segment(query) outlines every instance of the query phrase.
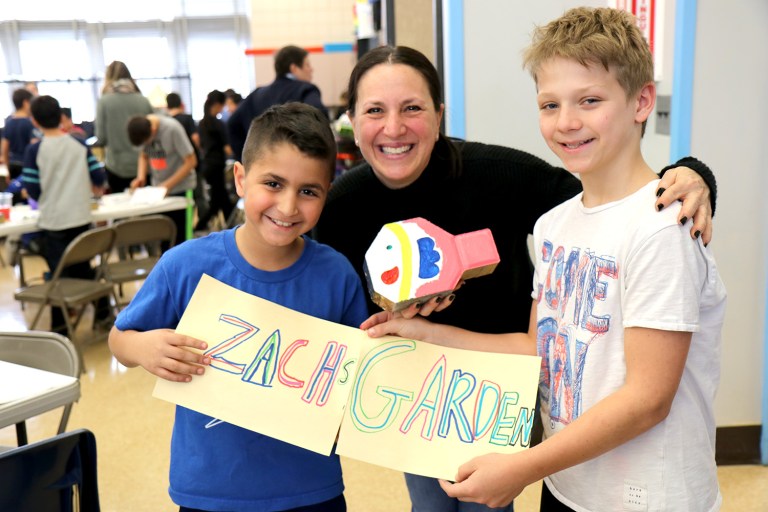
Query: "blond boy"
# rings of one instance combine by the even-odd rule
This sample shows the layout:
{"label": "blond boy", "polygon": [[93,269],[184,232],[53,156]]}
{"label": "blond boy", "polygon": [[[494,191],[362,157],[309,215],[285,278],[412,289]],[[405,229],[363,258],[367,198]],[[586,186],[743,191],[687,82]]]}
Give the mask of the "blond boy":
{"label": "blond boy", "polygon": [[647,206],[654,196],[659,179],[641,156],[640,145],[645,123],[655,104],[652,57],[633,17],[619,10],[576,8],[536,31],[523,61],[536,82],[541,134],[569,171],[579,174],[585,191],[542,216],[534,228],[535,276],[529,334],[479,335],[441,325],[396,320],[371,328],[373,336],[385,331],[465,348],[537,354],[543,358],[540,389],[544,442],[515,455],[488,454],[460,466],[456,483],[441,482],[448,495],[497,507],[510,502],[529,484],[544,478],[541,511],[717,511],[721,503],[714,458],[715,426],[712,405],[719,378],[719,344],[725,305],[725,291],[712,256],[700,240],[691,241],[686,228],[678,223],[679,205],[658,213]]}

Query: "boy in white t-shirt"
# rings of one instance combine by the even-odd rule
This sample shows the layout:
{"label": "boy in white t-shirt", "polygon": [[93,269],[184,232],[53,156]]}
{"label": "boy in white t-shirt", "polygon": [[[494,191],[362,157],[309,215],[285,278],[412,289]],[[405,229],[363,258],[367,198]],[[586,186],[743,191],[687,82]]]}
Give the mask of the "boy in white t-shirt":
{"label": "boy in white t-shirt", "polygon": [[719,378],[720,333],[724,315],[726,294],[711,253],[678,222],[679,205],[658,213],[646,206],[653,200],[659,179],[641,156],[641,141],[646,121],[655,104],[652,55],[633,17],[621,10],[576,8],[536,31],[523,61],[536,82],[541,134],[569,171],[579,174],[585,191],[542,216],[534,227],[535,273],[530,328],[527,334],[482,335],[420,320],[393,319],[383,312],[363,323],[373,337],[389,332],[446,345],[503,352],[536,353],[543,358],[540,391],[544,439],[540,445],[513,455],[487,454],[460,466],[456,483],[440,482],[449,496],[499,507],[510,502],[529,484],[544,478],[541,509],[549,511],[715,511],[721,506],[715,463],[715,425],[712,405]]}

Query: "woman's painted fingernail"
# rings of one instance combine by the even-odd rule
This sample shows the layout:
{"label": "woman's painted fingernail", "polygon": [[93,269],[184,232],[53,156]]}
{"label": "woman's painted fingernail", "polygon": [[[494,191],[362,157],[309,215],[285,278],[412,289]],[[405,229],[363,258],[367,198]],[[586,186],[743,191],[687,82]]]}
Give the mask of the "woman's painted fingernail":
{"label": "woman's painted fingernail", "polygon": [[455,294],[452,294],[447,297],[448,301],[453,301],[455,298]]}
{"label": "woman's painted fingernail", "polygon": [[698,239],[699,238],[701,234],[700,230],[696,230],[694,234],[694,238]]}
{"label": "woman's painted fingernail", "polygon": [[657,210],[660,211],[664,208],[664,205],[662,204],[657,204]]}
{"label": "woman's painted fingernail", "polygon": [[438,302],[438,304],[442,302],[444,298],[445,297],[439,296],[435,298],[436,302],[437,304]]}
{"label": "woman's painted fingernail", "polygon": [[687,222],[688,218],[685,216],[683,216],[680,220],[680,224],[683,225]]}
{"label": "woman's painted fingernail", "polygon": [[656,197],[660,197],[665,191],[667,189],[663,188],[659,188],[656,193]]}
{"label": "woman's painted fingernail", "polygon": [[418,302],[416,302],[415,305],[415,309],[417,309],[417,310],[421,308],[422,307],[422,303]]}

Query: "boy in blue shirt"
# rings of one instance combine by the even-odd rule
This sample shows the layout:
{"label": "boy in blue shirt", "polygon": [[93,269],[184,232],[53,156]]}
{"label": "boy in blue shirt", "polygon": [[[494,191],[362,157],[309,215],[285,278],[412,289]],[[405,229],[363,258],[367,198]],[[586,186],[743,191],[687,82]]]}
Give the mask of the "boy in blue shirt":
{"label": "boy in blue shirt", "polygon": [[14,91],[12,95],[12,101],[15,109],[14,113],[5,120],[5,124],[0,141],[0,161],[5,162],[11,179],[17,179],[21,174],[25,149],[40,138],[40,134],[35,128],[32,122],[31,105],[34,95],[26,89],[21,88]]}
{"label": "boy in blue shirt", "polygon": [[[238,195],[244,199],[245,223],[238,227],[186,242],[166,252],[127,308],[121,312],[109,337],[110,348],[121,363],[131,367],[140,366],[161,378],[184,383],[203,373],[210,360],[188,348],[207,349],[206,343],[174,332],[203,272],[241,290],[315,317],[355,327],[367,316],[362,286],[351,264],[339,253],[304,236],[316,224],[325,202],[335,165],[335,141],[327,120],[316,108],[295,102],[271,108],[253,122],[246,140],[242,163],[235,163],[235,182]],[[346,511],[339,456],[323,456],[215,419],[178,406],[171,445],[170,496],[183,510],[234,511]]]}

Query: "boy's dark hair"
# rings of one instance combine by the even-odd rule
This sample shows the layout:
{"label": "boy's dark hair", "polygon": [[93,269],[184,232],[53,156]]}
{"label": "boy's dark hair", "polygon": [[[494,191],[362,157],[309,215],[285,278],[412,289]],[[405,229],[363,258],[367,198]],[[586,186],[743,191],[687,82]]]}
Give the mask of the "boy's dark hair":
{"label": "boy's dark hair", "polygon": [[33,99],[31,103],[31,113],[33,118],[41,127],[46,129],[57,128],[61,122],[61,108],[59,103],[53,96],[43,95]]}
{"label": "boy's dark hair", "polygon": [[16,110],[22,109],[24,101],[31,101],[34,95],[29,91],[23,88],[20,88],[13,91],[12,96],[12,102]]}
{"label": "boy's dark hair", "polygon": [[280,143],[288,143],[292,145],[306,156],[320,160],[327,164],[330,178],[334,177],[336,156],[336,142],[327,117],[315,107],[299,102],[290,102],[285,104],[273,106],[252,121],[245,141],[243,153],[243,163],[246,173],[253,164],[263,157],[264,152],[273,148]]}
{"label": "boy's dark hair", "polygon": [[72,112],[70,107],[61,107],[61,112],[63,116],[71,120],[72,118]]}
{"label": "boy's dark hair", "polygon": [[129,139],[132,145],[137,146],[145,144],[149,139],[151,135],[151,122],[144,116],[134,116],[128,120],[127,128]]}
{"label": "boy's dark hair", "polygon": [[176,108],[180,108],[182,104],[181,98],[179,94],[174,92],[170,92],[166,97],[167,108],[170,109]]}
{"label": "boy's dark hair", "polygon": [[278,77],[290,73],[290,66],[293,64],[301,68],[308,53],[308,51],[302,48],[293,45],[289,45],[280,49],[275,57],[274,68]]}
{"label": "boy's dark hair", "polygon": [[207,130],[208,128],[216,119],[211,110],[213,106],[219,104],[223,106],[226,99],[225,93],[218,90],[214,90],[208,93],[204,106],[204,115],[199,124],[200,130]]}

